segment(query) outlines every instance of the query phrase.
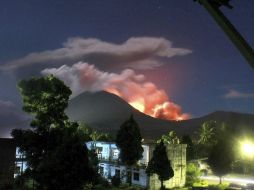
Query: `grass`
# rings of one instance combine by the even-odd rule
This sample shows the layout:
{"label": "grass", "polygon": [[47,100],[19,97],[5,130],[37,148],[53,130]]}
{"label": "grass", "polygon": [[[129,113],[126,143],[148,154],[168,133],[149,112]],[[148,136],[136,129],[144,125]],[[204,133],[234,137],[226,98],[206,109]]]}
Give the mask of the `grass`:
{"label": "grass", "polygon": [[[95,190],[143,190],[145,189],[138,186],[136,186],[132,185],[134,186],[130,186],[127,184],[123,184],[118,187],[114,187],[112,186],[106,187],[102,185],[97,185],[92,189]],[[84,190],[90,190],[90,188],[84,188]]]}
{"label": "grass", "polygon": [[209,184],[208,183],[206,180],[202,180],[199,182],[195,182],[193,183],[193,187],[208,187]]}

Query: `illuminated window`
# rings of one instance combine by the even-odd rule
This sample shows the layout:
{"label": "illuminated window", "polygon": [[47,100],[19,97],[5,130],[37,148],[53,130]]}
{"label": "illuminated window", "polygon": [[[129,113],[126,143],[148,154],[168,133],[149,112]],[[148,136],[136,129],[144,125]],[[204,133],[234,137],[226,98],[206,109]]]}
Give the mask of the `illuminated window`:
{"label": "illuminated window", "polygon": [[112,150],[113,154],[113,158],[115,158],[115,159],[119,157],[119,150],[118,149],[114,149]]}
{"label": "illuminated window", "polygon": [[96,149],[95,149],[97,154],[101,154],[103,150],[103,147],[96,147]]}

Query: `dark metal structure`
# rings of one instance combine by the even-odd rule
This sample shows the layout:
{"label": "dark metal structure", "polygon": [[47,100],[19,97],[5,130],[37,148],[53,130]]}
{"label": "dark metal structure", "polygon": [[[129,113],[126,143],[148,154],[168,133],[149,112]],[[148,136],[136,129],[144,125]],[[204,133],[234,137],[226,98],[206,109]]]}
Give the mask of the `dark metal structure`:
{"label": "dark metal structure", "polygon": [[204,6],[206,10],[207,10],[217,23],[223,30],[230,39],[246,59],[251,67],[254,69],[254,52],[250,45],[247,42],[237,30],[233,25],[222,12],[220,9],[221,6],[225,6],[231,9],[233,8],[233,6],[229,4],[231,0],[195,0],[193,1],[198,1],[200,4]]}

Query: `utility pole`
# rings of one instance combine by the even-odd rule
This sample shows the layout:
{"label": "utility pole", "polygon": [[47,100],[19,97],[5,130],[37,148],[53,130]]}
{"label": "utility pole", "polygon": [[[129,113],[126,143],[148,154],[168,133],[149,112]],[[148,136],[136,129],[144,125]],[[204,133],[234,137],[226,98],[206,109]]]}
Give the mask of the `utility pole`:
{"label": "utility pole", "polygon": [[195,0],[193,1],[198,1],[199,3],[205,7],[205,8],[223,30],[240,52],[245,58],[248,62],[250,66],[254,69],[254,52],[250,45],[247,42],[243,37],[237,30],[233,25],[222,12],[220,9],[221,6],[225,6],[231,9],[233,8],[229,3],[230,0]]}

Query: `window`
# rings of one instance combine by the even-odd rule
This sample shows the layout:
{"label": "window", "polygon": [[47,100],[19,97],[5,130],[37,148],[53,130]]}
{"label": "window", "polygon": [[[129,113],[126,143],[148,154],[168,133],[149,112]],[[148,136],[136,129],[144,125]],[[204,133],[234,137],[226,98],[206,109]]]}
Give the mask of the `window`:
{"label": "window", "polygon": [[102,158],[102,154],[97,154],[98,159],[101,160]]}
{"label": "window", "polygon": [[96,147],[96,149],[95,149],[97,154],[101,154],[103,150],[103,147]]}
{"label": "window", "polygon": [[103,147],[97,147],[96,146],[95,151],[99,160],[103,159],[102,158],[102,155]]}
{"label": "window", "polygon": [[119,152],[119,150],[118,149],[114,149],[113,152],[113,157],[118,158]]}
{"label": "window", "polygon": [[133,177],[135,181],[139,181],[139,173],[134,172],[134,176]]}

